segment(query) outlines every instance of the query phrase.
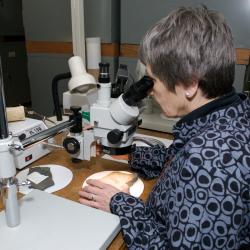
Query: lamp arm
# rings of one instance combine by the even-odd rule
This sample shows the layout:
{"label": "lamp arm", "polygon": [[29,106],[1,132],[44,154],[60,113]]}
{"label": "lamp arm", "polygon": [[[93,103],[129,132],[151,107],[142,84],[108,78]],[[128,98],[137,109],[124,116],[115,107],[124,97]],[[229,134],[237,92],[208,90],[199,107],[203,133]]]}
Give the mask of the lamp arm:
{"label": "lamp arm", "polygon": [[57,121],[62,121],[62,114],[59,101],[58,88],[58,84],[60,80],[67,79],[71,78],[71,73],[69,72],[65,73],[62,73],[55,76],[52,80],[52,92],[53,100]]}

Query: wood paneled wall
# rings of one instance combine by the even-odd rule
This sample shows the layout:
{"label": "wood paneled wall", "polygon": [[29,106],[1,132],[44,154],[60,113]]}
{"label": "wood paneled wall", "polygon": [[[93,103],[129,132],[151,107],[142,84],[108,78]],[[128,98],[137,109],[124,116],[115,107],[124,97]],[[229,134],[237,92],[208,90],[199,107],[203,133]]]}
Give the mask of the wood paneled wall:
{"label": "wood paneled wall", "polygon": [[[130,44],[121,44],[120,49],[120,56],[129,57],[133,58],[138,56],[138,45]],[[250,53],[250,49],[246,48],[236,48],[236,60],[237,64],[246,65],[249,63]]]}
{"label": "wood paneled wall", "polygon": [[[27,53],[45,53],[66,54],[73,54],[73,47],[71,42],[60,42],[40,41],[26,41],[26,47]],[[113,57],[117,57],[120,55],[119,48],[119,44],[115,43],[102,43],[101,46],[101,50],[102,56]]]}
{"label": "wood paneled wall", "polygon": [[[27,53],[45,53],[72,54],[73,52],[72,43],[70,42],[61,42],[39,41],[26,41],[26,45]],[[101,46],[101,50],[102,56],[113,57],[119,57],[119,56],[123,57],[136,58],[138,55],[138,49],[139,45],[135,44],[128,44],[108,43],[102,43]],[[249,63],[250,53],[250,49],[246,48],[236,48],[236,54],[237,64],[246,65]]]}

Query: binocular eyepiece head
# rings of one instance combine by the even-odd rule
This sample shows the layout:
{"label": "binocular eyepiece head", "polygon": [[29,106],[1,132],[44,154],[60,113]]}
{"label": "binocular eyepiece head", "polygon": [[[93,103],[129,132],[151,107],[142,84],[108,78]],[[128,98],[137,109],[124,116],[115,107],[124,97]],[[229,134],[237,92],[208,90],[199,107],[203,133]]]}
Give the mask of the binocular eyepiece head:
{"label": "binocular eyepiece head", "polygon": [[122,97],[125,103],[130,106],[137,106],[139,102],[143,100],[148,94],[148,92],[152,89],[154,84],[152,79],[148,76],[144,76],[144,77],[139,80],[139,81],[132,84],[128,89],[128,90],[123,93]]}

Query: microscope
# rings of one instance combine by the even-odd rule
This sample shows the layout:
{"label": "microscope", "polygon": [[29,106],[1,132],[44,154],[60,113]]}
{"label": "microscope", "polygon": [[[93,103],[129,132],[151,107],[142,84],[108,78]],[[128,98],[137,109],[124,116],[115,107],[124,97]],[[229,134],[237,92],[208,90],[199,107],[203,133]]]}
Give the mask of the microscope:
{"label": "microscope", "polygon": [[64,141],[63,145],[67,152],[71,154],[72,158],[83,160],[90,160],[91,156],[95,156],[96,149],[95,148],[95,142],[100,145],[101,152],[105,154],[114,155],[119,155],[131,153],[131,148],[133,141],[133,136],[140,122],[139,118],[140,112],[141,101],[146,97],[153,86],[153,82],[150,77],[145,76],[137,82],[132,84],[129,88],[116,99],[111,99],[111,86],[109,70],[109,63],[100,63],[99,66],[100,67],[97,88],[98,88],[97,95],[97,101],[90,106],[90,121],[91,129],[81,131],[80,127],[78,131],[73,131],[71,130],[69,136]]}

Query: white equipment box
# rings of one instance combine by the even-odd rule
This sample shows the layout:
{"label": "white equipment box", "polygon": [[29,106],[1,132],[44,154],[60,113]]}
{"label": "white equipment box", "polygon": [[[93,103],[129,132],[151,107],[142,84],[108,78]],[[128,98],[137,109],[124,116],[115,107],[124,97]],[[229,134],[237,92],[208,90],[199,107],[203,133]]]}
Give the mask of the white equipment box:
{"label": "white equipment box", "polygon": [[[29,118],[27,118],[23,121],[12,122],[8,123],[9,129],[9,130],[12,134],[13,138],[21,141],[29,137],[42,131],[47,129],[47,127],[44,123],[43,121]],[[37,142],[39,143],[34,144],[29,147],[28,147],[21,151],[15,151],[15,157],[14,155],[15,160],[16,168],[21,169],[25,167],[31,163],[37,160],[47,154],[51,152],[51,150],[46,147],[42,142]],[[53,142],[53,139],[49,139],[50,142]]]}

